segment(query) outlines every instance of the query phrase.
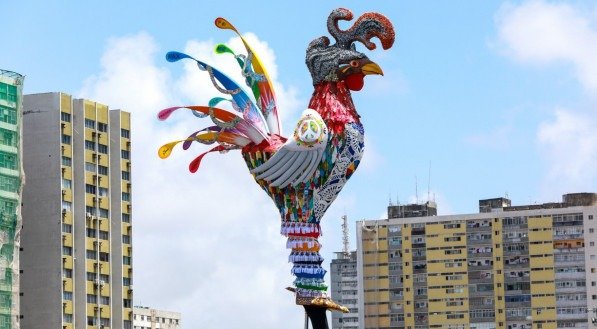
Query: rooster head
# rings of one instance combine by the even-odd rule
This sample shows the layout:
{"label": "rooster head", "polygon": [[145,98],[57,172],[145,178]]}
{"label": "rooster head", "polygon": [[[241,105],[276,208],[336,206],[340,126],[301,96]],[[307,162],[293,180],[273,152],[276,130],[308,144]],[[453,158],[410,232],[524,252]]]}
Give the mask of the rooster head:
{"label": "rooster head", "polygon": [[365,75],[374,74],[383,74],[381,68],[364,54],[356,50],[355,41],[363,43],[370,51],[377,47],[371,40],[374,36],[379,39],[383,48],[388,49],[393,45],[395,34],[392,24],[385,16],[377,13],[366,13],[360,16],[351,28],[347,30],[341,30],[338,25],[338,20],[352,20],[353,15],[350,10],[343,8],[337,8],[328,16],[327,27],[329,32],[337,42],[330,46],[330,40],[324,35],[312,41],[307,48],[306,62],[313,80],[313,84],[317,85],[323,82],[331,82],[344,81],[350,90],[359,90],[363,87]]}

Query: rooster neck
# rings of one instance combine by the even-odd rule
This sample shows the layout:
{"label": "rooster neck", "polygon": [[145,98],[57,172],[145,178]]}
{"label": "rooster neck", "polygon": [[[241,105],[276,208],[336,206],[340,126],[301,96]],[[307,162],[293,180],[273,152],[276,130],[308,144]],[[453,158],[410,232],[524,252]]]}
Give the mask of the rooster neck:
{"label": "rooster neck", "polygon": [[344,130],[344,126],[348,123],[360,123],[359,116],[355,108],[351,97],[351,93],[343,81],[337,82],[322,82],[316,85],[311,99],[309,105],[310,108],[318,112],[331,130],[336,133],[340,133]]}

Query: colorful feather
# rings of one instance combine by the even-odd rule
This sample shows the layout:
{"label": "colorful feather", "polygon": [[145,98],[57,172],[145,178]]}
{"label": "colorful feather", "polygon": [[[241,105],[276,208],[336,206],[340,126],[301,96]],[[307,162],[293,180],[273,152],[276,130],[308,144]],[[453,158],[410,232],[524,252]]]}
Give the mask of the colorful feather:
{"label": "colorful feather", "polygon": [[263,115],[266,119],[270,132],[274,134],[282,134],[277,109],[274,90],[271,79],[270,79],[268,74],[260,59],[245,39],[235,27],[225,19],[220,17],[215,20],[215,24],[218,28],[232,30],[240,37],[248,53],[253,55],[252,62],[255,73],[265,76],[265,81],[260,81],[257,83],[259,88],[259,97],[256,97]]}
{"label": "colorful feather", "polygon": [[[167,53],[166,59],[171,62],[175,62],[182,59],[191,59],[195,61],[200,69],[208,71],[213,84],[216,89],[222,93],[230,95],[236,104],[242,111],[244,119],[255,125],[264,139],[266,138],[269,131],[266,121],[262,114],[241,87],[226,75],[215,68],[186,54],[179,52],[172,51]],[[218,86],[217,82],[221,83],[224,88]]]}

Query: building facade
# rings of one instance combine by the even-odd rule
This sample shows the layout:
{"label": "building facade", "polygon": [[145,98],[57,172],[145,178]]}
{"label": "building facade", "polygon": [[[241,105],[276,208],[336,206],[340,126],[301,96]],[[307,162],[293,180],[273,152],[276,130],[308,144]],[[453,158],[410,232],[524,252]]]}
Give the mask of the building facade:
{"label": "building facade", "polygon": [[20,208],[22,191],[22,146],[21,141],[22,119],[22,86],[24,77],[17,73],[0,69],[0,218],[0,328],[18,328],[19,322],[19,257],[21,218]]}
{"label": "building facade", "polygon": [[592,193],[564,194],[563,202],[511,207],[508,200],[491,199],[480,201],[480,213],[476,214],[391,219],[387,220],[364,221],[357,224],[359,296],[364,315],[360,320],[360,328],[404,328],[411,329],[434,328],[515,329],[596,328],[597,316],[597,194]]}
{"label": "building facade", "polygon": [[134,329],[181,329],[181,313],[161,310],[149,308],[150,307],[134,306]]}
{"label": "building facade", "polygon": [[356,250],[348,253],[340,252],[336,252],[336,258],[331,261],[330,269],[331,295],[332,299],[342,305],[349,309],[349,313],[332,312],[332,329],[358,328],[359,322],[358,323],[359,313],[358,307],[357,270],[357,255]]}
{"label": "building facade", "polygon": [[105,105],[85,99],[74,99],[65,93],[44,93],[24,96],[24,165],[27,181],[23,196],[23,219],[21,265],[21,324],[23,329],[52,328],[132,328],[133,313],[131,200],[130,167],[130,114],[120,110],[111,110]]}

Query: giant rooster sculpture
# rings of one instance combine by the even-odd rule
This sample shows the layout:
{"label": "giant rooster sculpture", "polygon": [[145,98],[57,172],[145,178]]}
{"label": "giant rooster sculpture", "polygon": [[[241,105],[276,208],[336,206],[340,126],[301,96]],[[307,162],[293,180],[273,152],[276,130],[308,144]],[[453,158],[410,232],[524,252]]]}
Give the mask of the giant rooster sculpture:
{"label": "giant rooster sculpture", "polygon": [[[221,44],[216,47],[216,53],[233,55],[240,66],[246,84],[254,97],[255,103],[240,86],[221,72],[207,64],[181,52],[169,52],[166,57],[171,62],[186,59],[194,60],[200,69],[207,72],[215,88],[226,96],[212,98],[207,106],[179,106],[161,110],[157,118],[164,120],[177,109],[189,109],[199,117],[210,117],[215,125],[195,132],[185,139],[164,144],[157,152],[162,159],[168,157],[176,144],[183,143],[183,149],[188,149],[192,142],[217,145],[192,161],[189,166],[191,172],[196,172],[203,157],[210,152],[240,149],[245,162],[259,185],[274,201],[281,214],[281,233],[287,237],[287,246],[291,251],[289,259],[293,264],[294,288],[288,288],[296,294],[296,303],[304,306],[315,328],[327,328],[325,309],[348,311],[327,297],[324,276],[326,272],[321,266],[323,259],[319,253],[320,219],[358,166],[364,151],[364,131],[351,97],[351,92],[362,89],[364,76],[372,74],[382,74],[382,70],[364,54],[356,50],[355,42],[360,42],[371,51],[377,47],[370,39],[377,37],[384,49],[390,48],[394,41],[394,28],[386,17],[377,13],[365,13],[347,30],[340,30],[338,20],[352,20],[353,16],[351,10],[340,8],[332,11],[327,20],[327,29],[337,42],[332,45],[327,37],[323,36],[312,41],[307,48],[306,63],[312,77],[315,90],[292,135],[288,137],[282,137],[272,82],[259,58],[233,25],[221,17],[214,22],[218,28],[231,30],[237,33],[246,48],[247,55],[236,55],[230,48]],[[229,102],[233,110],[216,107],[223,102]]]}

